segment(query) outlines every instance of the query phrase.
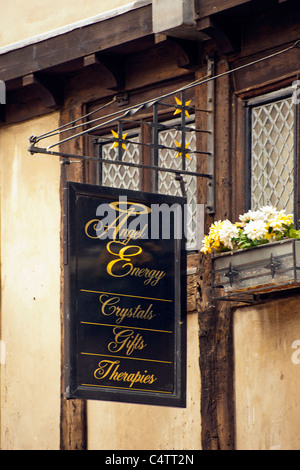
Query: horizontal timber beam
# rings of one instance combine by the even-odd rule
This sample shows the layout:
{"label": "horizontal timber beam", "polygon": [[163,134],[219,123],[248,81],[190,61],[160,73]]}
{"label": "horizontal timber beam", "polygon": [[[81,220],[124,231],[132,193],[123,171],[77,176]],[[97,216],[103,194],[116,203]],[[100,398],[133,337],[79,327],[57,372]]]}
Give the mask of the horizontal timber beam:
{"label": "horizontal timber beam", "polygon": [[144,38],[152,34],[152,12],[151,5],[147,5],[142,7],[91,25],[76,29],[54,37],[0,55],[0,79],[6,82],[24,76],[56,67],[98,52],[107,50],[135,40]]}

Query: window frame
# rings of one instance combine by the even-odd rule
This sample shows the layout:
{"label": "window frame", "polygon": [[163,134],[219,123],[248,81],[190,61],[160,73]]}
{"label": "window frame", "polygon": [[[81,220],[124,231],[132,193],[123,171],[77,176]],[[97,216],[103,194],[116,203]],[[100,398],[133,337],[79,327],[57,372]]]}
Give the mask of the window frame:
{"label": "window frame", "polygon": [[[295,91],[293,87],[287,87],[261,95],[251,98],[250,98],[244,102],[245,112],[245,128],[246,144],[245,179],[245,200],[246,210],[252,209],[252,109],[255,107],[276,102],[285,99],[292,98]],[[299,225],[299,205],[298,201],[300,200],[299,185],[299,165],[298,158],[299,136],[298,123],[299,125],[299,106],[295,103],[293,103],[294,111],[294,173],[294,206],[293,210],[296,229]]]}
{"label": "window frame", "polygon": [[[100,137],[106,140],[102,143],[96,143],[97,150],[96,151],[99,158],[103,158],[103,145],[113,145],[114,141],[114,136],[106,134]],[[97,184],[101,186],[103,185],[103,178],[104,180],[103,170],[105,165],[109,165],[109,163],[103,162],[98,162],[96,166],[97,176]],[[142,140],[142,131],[140,127],[138,128],[134,128],[127,131],[126,129],[125,133],[127,134],[127,140],[131,140],[137,137]],[[143,191],[143,183],[142,172],[141,168],[137,167],[138,174],[139,178],[139,191]],[[130,188],[123,188],[126,189],[132,189]],[[113,162],[111,165],[114,166]],[[118,151],[118,148],[115,150]]]}

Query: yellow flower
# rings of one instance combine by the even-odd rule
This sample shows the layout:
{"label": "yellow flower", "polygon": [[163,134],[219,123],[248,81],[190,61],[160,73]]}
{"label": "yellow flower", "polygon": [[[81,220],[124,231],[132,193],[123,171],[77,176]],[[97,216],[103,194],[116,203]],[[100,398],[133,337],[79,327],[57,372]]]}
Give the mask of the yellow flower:
{"label": "yellow flower", "polygon": [[222,221],[218,221],[211,225],[209,233],[209,236],[216,241],[219,240],[219,233],[222,227],[224,222]]}
{"label": "yellow flower", "polygon": [[206,253],[211,253],[212,249],[213,249],[217,250],[221,245],[220,237],[219,232],[224,222],[221,221],[213,223],[210,228],[209,235],[206,235],[203,241],[203,246],[201,250],[201,252]]}
{"label": "yellow flower", "polygon": [[282,224],[289,225],[291,225],[293,222],[293,215],[291,214],[283,215],[283,213],[280,217],[282,222]]}
{"label": "yellow flower", "polygon": [[292,224],[293,222],[293,218],[292,214],[284,214],[283,211],[282,211],[268,222],[267,226],[268,230],[270,227],[272,230],[284,232],[285,228],[284,229],[283,224],[287,226]]}
{"label": "yellow flower", "polygon": [[212,250],[211,241],[209,237],[209,236],[206,235],[204,238],[203,242],[203,246],[201,250],[201,252],[206,253],[204,254],[211,253]]}
{"label": "yellow flower", "polygon": [[[276,239],[276,235],[273,230],[270,233],[269,231],[265,234],[265,238],[269,240],[274,240]],[[268,225],[267,228],[268,229],[269,229]]]}

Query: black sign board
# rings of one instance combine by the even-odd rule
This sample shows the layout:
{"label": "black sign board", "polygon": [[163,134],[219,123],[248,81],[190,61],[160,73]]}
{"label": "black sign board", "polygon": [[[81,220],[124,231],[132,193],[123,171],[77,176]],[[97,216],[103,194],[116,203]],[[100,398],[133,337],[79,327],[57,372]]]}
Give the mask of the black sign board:
{"label": "black sign board", "polygon": [[186,392],[186,257],[183,225],[185,198],[174,197],[68,182],[67,191],[67,232],[65,236],[66,253],[65,260],[66,269],[65,288],[65,355],[66,397],[149,404],[166,406],[185,407]]}

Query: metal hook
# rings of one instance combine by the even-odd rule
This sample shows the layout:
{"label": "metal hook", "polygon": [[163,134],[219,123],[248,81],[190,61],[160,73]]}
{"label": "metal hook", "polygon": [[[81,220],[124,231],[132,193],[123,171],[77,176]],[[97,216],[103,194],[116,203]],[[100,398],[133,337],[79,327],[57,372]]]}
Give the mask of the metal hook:
{"label": "metal hook", "polygon": [[187,196],[186,190],[185,187],[185,181],[184,181],[182,176],[181,174],[177,174],[175,177],[176,181],[179,181],[182,194],[182,195],[185,199]]}

